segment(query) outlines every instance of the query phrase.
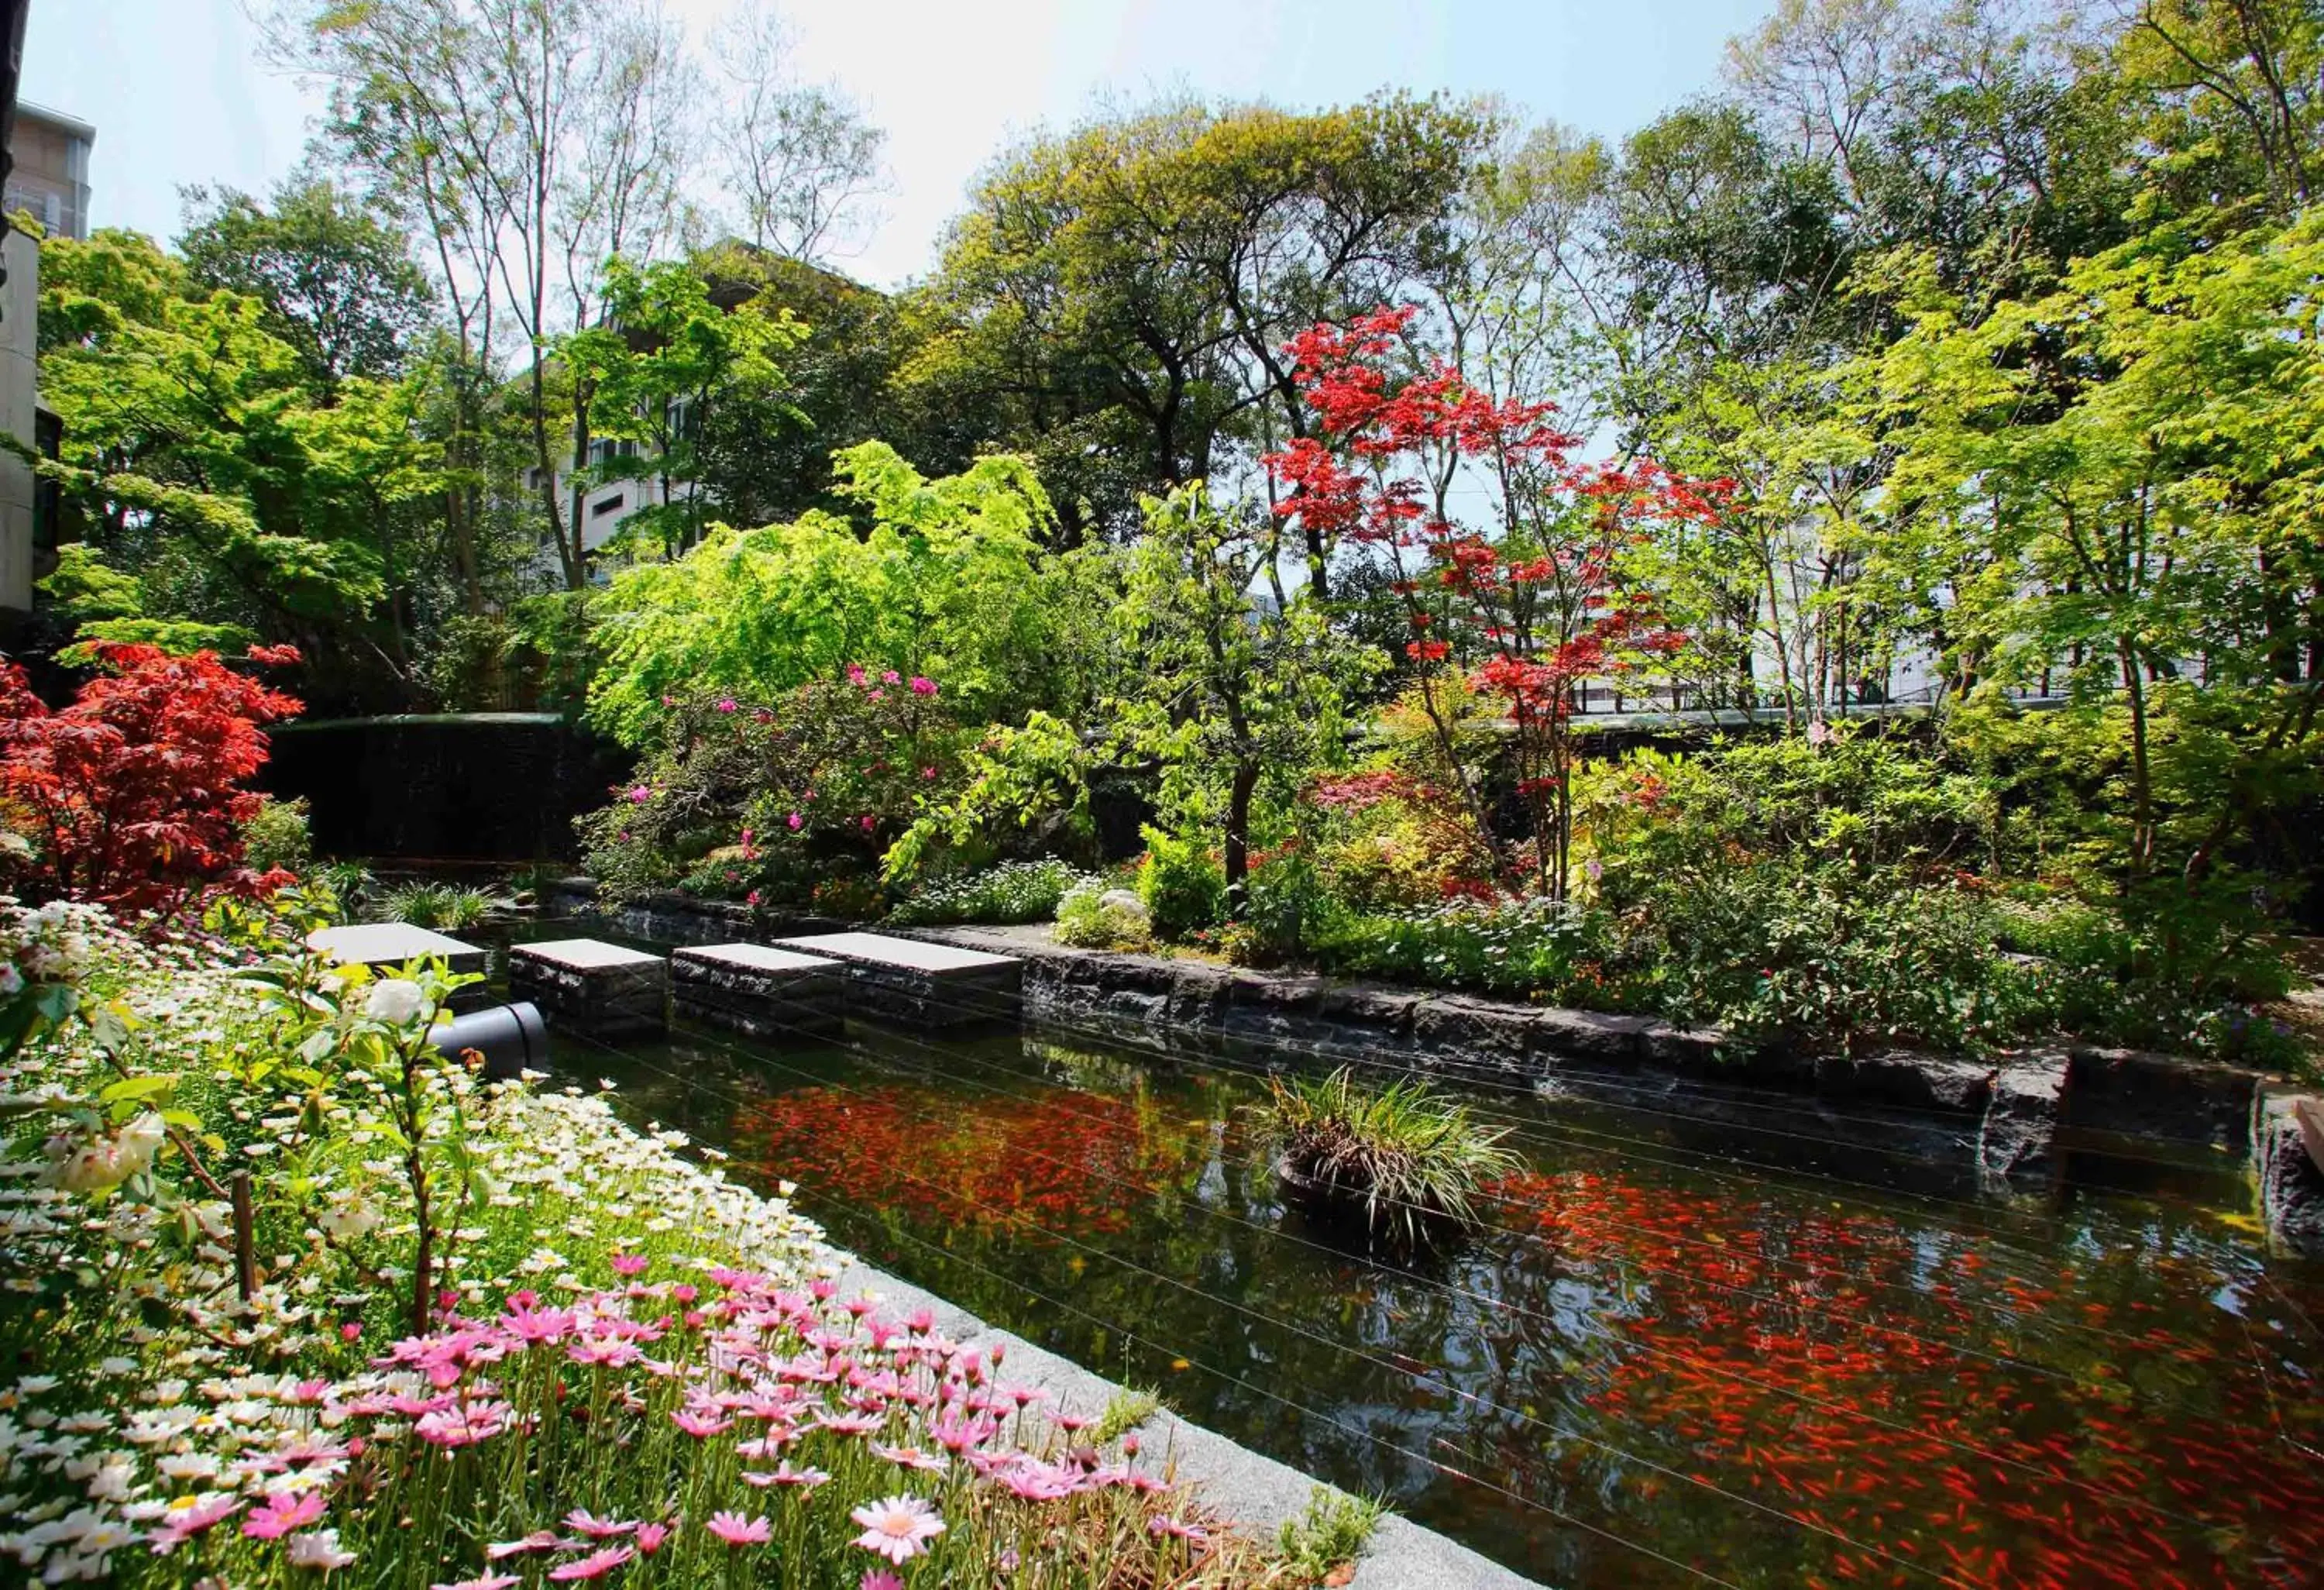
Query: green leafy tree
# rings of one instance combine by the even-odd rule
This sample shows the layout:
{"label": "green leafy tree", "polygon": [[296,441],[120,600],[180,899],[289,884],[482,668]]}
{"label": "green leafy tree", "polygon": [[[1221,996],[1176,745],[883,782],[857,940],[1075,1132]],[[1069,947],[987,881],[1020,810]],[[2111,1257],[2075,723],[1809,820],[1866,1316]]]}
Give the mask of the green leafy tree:
{"label": "green leafy tree", "polygon": [[1052,517],[1047,496],[1022,459],[986,458],[962,475],[929,481],[883,443],[865,443],[839,457],[837,490],[872,526],[865,535],[842,516],[814,510],[792,522],[744,531],[719,527],[682,559],[620,569],[595,607],[604,663],[590,692],[589,716],[629,744],[646,744],[664,698],[719,687],[765,698],[857,663],[938,678],[960,713],[1001,719],[1055,700],[1075,670],[1065,649],[1075,636],[1074,610],[1086,599],[1074,569],[1041,553]]}
{"label": "green leafy tree", "polygon": [[1147,532],[1130,551],[1115,642],[1130,675],[1113,703],[1115,735],[1135,753],[1164,766],[1166,806],[1178,818],[1204,819],[1218,833],[1231,912],[1240,914],[1252,843],[1255,805],[1263,791],[1286,810],[1315,771],[1343,763],[1351,723],[1344,706],[1374,659],[1333,632],[1312,592],[1285,586],[1286,529],[1275,514],[1214,504],[1199,483],[1146,503]]}
{"label": "green leafy tree", "polygon": [[779,403],[786,379],[777,362],[802,335],[797,323],[757,297],[726,307],[714,301],[710,284],[697,268],[680,261],[638,264],[616,257],[604,272],[604,322],[563,339],[558,354],[574,390],[591,393],[588,429],[594,436],[640,444],[594,470],[592,485],[622,478],[646,482],[650,504],[623,522],[623,535],[639,543],[680,551],[698,543],[715,500],[706,487],[700,438],[729,402],[766,407]]}
{"label": "green leafy tree", "polygon": [[389,380],[405,372],[429,326],[435,294],[410,254],[409,238],[326,180],[293,180],[278,186],[269,206],[234,190],[188,189],[189,225],[177,244],[194,284],[255,297],[266,307],[266,329],[300,351],[310,384],[327,396],[348,376]]}
{"label": "green leafy tree", "polygon": [[[956,315],[960,329],[944,351],[1012,399],[1014,428],[1006,441],[1037,458],[1073,533],[1137,532],[1142,495],[1217,476],[1310,426],[1282,345],[1305,326],[1368,310],[1397,294],[1445,245],[1449,213],[1491,140],[1489,119],[1471,106],[1387,96],[1353,107],[1308,114],[1183,102],[1092,122],[1065,136],[1037,139],[1002,161],[980,184],[969,211],[955,224],[933,293]],[[1331,571],[1323,546],[1306,548],[1309,580],[1326,589]]]}
{"label": "green leafy tree", "polygon": [[[344,377],[325,402],[299,349],[273,334],[260,300],[198,286],[181,263],[137,234],[106,231],[87,243],[55,238],[44,246],[40,368],[43,396],[65,422],[61,457],[43,467],[63,492],[69,525],[87,548],[72,578],[87,585],[99,562],[134,574],[135,599],[116,581],[97,623],[182,622],[227,627],[268,642],[295,642],[314,653],[329,694],[364,693],[364,676],[400,675],[417,558],[409,543],[408,509],[440,492],[439,451],[420,426],[422,382]],[[161,638],[150,632],[99,627],[90,633],[117,639]]]}
{"label": "green leafy tree", "polygon": [[1895,521],[1879,550],[1883,573],[1930,615],[1956,688],[2058,678],[2092,709],[2121,715],[2127,741],[2126,874],[2135,882],[2168,866],[2194,883],[2215,864],[2239,816],[2232,803],[2200,811],[2171,855],[2163,844],[2171,818],[2157,775],[2158,718],[2177,692],[2239,693],[2250,702],[2250,726],[2235,754],[2268,760],[2310,743],[2324,689],[2324,572],[2312,524],[2324,472],[2313,283],[2324,267],[2324,245],[2313,222],[2216,237],[2201,223],[2172,224],[2075,269],[2056,294],[2008,306],[1971,326],[1941,296],[1923,300],[1912,331],[1868,369],[1874,401],[1900,421]]}

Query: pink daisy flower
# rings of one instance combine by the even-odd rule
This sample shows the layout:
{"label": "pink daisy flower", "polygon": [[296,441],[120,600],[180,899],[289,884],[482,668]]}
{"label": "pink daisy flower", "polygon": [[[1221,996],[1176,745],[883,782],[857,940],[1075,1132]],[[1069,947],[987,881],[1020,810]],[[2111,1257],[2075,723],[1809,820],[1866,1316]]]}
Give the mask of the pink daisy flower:
{"label": "pink daisy flower", "polygon": [[577,1546],[580,1542],[567,1539],[551,1530],[535,1530],[519,1540],[490,1543],[484,1548],[488,1562],[498,1562],[512,1557],[564,1549]]}
{"label": "pink daisy flower", "polygon": [[706,1526],[710,1532],[730,1547],[736,1548],[766,1543],[770,1538],[770,1525],[765,1517],[752,1518],[733,1511],[722,1511],[713,1514]]}
{"label": "pink daisy flower", "polygon": [[642,1555],[650,1557],[659,1550],[670,1533],[671,1525],[661,1522],[647,1522],[639,1524],[635,1533],[636,1547]]}
{"label": "pink daisy flower", "polygon": [[903,1581],[892,1572],[883,1569],[868,1569],[859,1584],[858,1590],[904,1590]]}
{"label": "pink daisy flower", "polygon": [[152,1537],[151,1548],[156,1555],[165,1555],[239,1511],[245,1503],[229,1494],[220,1493],[196,1499],[182,1506],[173,1505],[165,1514]]}
{"label": "pink daisy flower", "polygon": [[547,1576],[552,1581],[561,1583],[579,1582],[596,1579],[631,1560],[636,1555],[632,1548],[623,1546],[601,1549],[583,1558],[552,1568]]}
{"label": "pink daisy flower", "polygon": [[905,1469],[940,1474],[948,1466],[945,1457],[911,1447],[890,1447],[875,1441],[869,1444],[872,1451],[879,1456]]}
{"label": "pink daisy flower", "polygon": [[705,1438],[723,1433],[731,1428],[732,1421],[687,1410],[680,1410],[671,1413],[672,1421],[684,1432],[697,1438]]}
{"label": "pink daisy flower", "polygon": [[510,1574],[487,1574],[459,1581],[435,1584],[431,1590],[506,1590],[521,1583],[521,1576]]}
{"label": "pink daisy flower", "polygon": [[1174,1519],[1163,1514],[1156,1514],[1148,1520],[1148,1531],[1157,1536],[1168,1536],[1183,1539],[1198,1546],[1208,1542],[1208,1532],[1199,1526]]}
{"label": "pink daisy flower", "polygon": [[564,1524],[578,1535],[594,1539],[613,1539],[632,1534],[638,1527],[635,1522],[597,1518],[585,1509],[576,1509],[564,1519]]}
{"label": "pink daisy flower", "polygon": [[243,1531],[246,1537],[262,1539],[277,1539],[321,1518],[327,1503],[319,1491],[301,1493],[276,1493],[267,1496],[263,1506],[244,1521]]}
{"label": "pink daisy flower", "polygon": [[866,1531],[853,1543],[885,1557],[899,1566],[928,1548],[926,1544],[946,1528],[932,1506],[921,1498],[897,1495],[851,1511],[850,1518]]}

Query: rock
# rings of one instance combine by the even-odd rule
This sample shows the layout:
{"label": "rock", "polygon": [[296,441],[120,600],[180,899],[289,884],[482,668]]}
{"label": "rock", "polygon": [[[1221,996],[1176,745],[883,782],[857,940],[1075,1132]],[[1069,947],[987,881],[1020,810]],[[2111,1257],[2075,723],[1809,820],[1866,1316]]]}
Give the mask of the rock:
{"label": "rock", "polygon": [[1137,893],[1127,889],[1112,889],[1105,892],[1099,897],[1098,905],[1102,911],[1116,914],[1142,929],[1150,930],[1151,919],[1149,910]]}
{"label": "rock", "polygon": [[2063,1120],[2070,1060],[2061,1051],[2035,1051],[1997,1068],[1992,1075],[1976,1150],[1980,1177],[1989,1182],[2047,1175],[2055,1166],[2053,1142]]}
{"label": "rock", "polygon": [[2132,1135],[2205,1142],[2226,1148],[2239,1148],[2246,1139],[2263,1074],[2247,1069],[2135,1050],[2079,1047],[2070,1050],[2066,1119],[2070,1124]]}
{"label": "rock", "polygon": [[1817,1086],[1820,1095],[1835,1100],[1963,1114],[1983,1114],[1988,1101],[1993,1068],[1986,1061],[1943,1057],[1913,1050],[1879,1050],[1858,1056],[1824,1058],[1818,1065]]}
{"label": "rock", "polygon": [[2324,1176],[2312,1157],[2297,1111],[2304,1103],[2311,1111],[2324,1111],[2324,1101],[2310,1094],[2269,1088],[2257,1095],[2252,1121],[2252,1155],[2262,1214],[2271,1240],[2307,1258],[2324,1258]]}

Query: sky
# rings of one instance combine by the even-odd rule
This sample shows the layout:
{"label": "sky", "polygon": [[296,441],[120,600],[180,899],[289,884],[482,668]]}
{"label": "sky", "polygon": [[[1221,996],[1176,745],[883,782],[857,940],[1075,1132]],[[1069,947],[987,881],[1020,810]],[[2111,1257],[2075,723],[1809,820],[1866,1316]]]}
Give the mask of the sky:
{"label": "sky", "polygon": [[[1497,94],[1530,116],[1616,137],[1716,83],[1725,40],[1766,15],[1769,0],[798,0],[778,8],[797,36],[798,77],[839,84],[889,133],[889,181],[878,228],[859,252],[832,263],[873,284],[890,287],[931,270],[941,233],[978,170],[1010,143],[1042,126],[1066,127],[1098,105],[1178,90],[1300,107],[1346,103],[1381,88]],[[263,66],[244,0],[31,0],[21,95],[96,125],[91,208],[96,226],[125,226],[166,238],[179,229],[181,185],[217,184],[262,192],[298,163],[320,97]],[[697,38],[739,0],[667,0]]]}

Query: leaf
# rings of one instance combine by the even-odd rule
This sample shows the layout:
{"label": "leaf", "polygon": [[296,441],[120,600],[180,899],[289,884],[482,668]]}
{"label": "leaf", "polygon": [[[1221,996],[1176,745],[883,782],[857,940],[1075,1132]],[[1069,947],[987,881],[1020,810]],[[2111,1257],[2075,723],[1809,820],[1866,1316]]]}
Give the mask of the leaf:
{"label": "leaf", "polygon": [[149,1074],[126,1078],[110,1085],[99,1092],[99,1100],[108,1103],[144,1100],[167,1093],[176,1086],[178,1074]]}

